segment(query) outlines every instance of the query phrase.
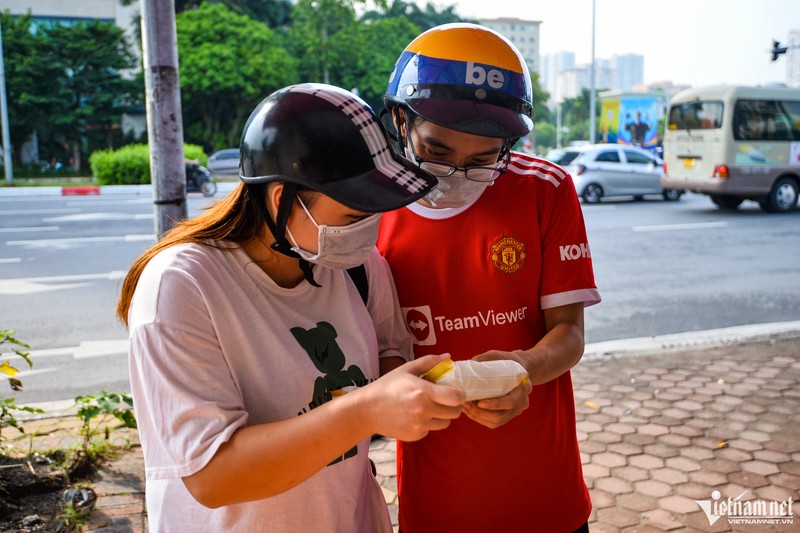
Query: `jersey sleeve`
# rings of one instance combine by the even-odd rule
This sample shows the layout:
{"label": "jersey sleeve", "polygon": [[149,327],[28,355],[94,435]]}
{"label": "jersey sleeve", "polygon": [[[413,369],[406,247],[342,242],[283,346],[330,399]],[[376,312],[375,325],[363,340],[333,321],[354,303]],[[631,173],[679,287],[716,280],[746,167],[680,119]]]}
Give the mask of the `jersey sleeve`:
{"label": "jersey sleeve", "polygon": [[195,280],[184,272],[159,268],[157,257],[146,269],[139,283],[132,303],[129,360],[134,405],[147,459],[146,472],[148,479],[164,479],[188,476],[202,469],[213,457],[221,445],[229,440],[234,432],[247,424],[248,417],[243,400],[234,382],[214,332],[208,310]]}
{"label": "jersey sleeve", "polygon": [[413,338],[406,328],[399,302],[393,278],[388,263],[375,247],[370,255],[366,264],[366,268],[369,285],[369,295],[367,307],[375,327],[378,344],[379,357],[400,357],[406,361],[413,360]]}
{"label": "jersey sleeve", "polygon": [[543,229],[542,242],[542,260],[543,266],[541,290],[541,309],[547,309],[582,302],[586,307],[598,303],[601,299],[595,283],[591,255],[582,210],[571,178],[563,180],[547,200],[547,206],[540,203],[539,208],[546,220],[539,221]]}

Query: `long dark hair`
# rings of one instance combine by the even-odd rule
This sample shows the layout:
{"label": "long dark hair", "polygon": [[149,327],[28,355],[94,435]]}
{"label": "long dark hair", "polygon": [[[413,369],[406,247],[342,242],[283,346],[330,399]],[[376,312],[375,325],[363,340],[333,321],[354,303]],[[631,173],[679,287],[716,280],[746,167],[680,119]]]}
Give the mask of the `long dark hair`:
{"label": "long dark hair", "polygon": [[153,257],[163,250],[179,244],[192,243],[210,244],[214,241],[227,241],[241,243],[258,236],[266,229],[265,217],[269,216],[266,206],[266,198],[267,184],[245,185],[241,183],[227,197],[217,202],[206,211],[196,218],[182,221],[170,230],[154,245],[141,254],[133,263],[124,279],[116,308],[116,315],[127,327],[129,309],[134,292],[144,268]]}

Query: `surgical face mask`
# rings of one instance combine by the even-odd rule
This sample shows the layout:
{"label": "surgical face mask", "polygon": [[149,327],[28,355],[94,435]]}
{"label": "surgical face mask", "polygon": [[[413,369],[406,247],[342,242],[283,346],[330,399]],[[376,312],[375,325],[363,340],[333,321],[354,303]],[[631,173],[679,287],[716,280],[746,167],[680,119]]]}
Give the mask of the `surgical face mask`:
{"label": "surgical face mask", "polygon": [[492,184],[492,182],[478,182],[472,181],[466,178],[463,171],[455,171],[452,175],[444,177],[437,177],[439,185],[424,197],[425,201],[435,208],[460,208],[470,205],[477,200],[486,188]]}
{"label": "surgical face mask", "polygon": [[[470,205],[477,200],[486,188],[494,182],[483,182],[467,179],[465,170],[455,170],[450,176],[437,176],[438,186],[422,198],[433,207],[438,209],[449,208],[460,208]],[[413,149],[407,146],[406,153],[409,160],[417,166],[421,166],[419,161]]]}
{"label": "surgical face mask", "polygon": [[318,250],[316,254],[300,248],[288,225],[286,230],[294,246],[290,248],[303,259],[311,263],[333,269],[344,270],[364,264],[377,241],[380,219],[380,214],[375,214],[357,222],[344,226],[331,226],[318,224],[300,198],[296,198],[301,206],[318,230]]}

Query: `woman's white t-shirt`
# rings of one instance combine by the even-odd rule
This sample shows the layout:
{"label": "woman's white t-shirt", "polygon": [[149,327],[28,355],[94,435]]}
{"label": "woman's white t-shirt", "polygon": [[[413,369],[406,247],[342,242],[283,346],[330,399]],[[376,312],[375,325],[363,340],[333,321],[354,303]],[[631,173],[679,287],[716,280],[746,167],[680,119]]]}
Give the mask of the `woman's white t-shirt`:
{"label": "woman's white t-shirt", "polygon": [[[218,242],[216,246],[192,244],[174,246],[161,252],[148,263],[138,283],[129,312],[130,344],[130,369],[133,398],[145,460],[148,521],[152,531],[187,532],[376,532],[392,530],[381,489],[372,475],[368,461],[369,440],[362,441],[346,455],[287,492],[262,500],[210,509],[196,503],[180,479],[200,471],[238,428],[297,417],[331,398],[330,391],[343,387],[360,386],[379,378],[379,356],[411,357],[411,339],[405,328],[387,263],[375,250],[366,263],[370,299],[366,307],[347,272],[314,266],[314,275],[321,288],[304,281],[291,290],[277,286],[238,245]],[[252,472],[253,476],[269,477],[269,472]]]}

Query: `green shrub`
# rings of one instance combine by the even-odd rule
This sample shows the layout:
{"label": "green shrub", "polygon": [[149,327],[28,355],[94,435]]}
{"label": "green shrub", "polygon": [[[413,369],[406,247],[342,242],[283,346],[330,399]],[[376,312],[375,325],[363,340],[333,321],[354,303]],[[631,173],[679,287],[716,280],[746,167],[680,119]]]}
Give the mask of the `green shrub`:
{"label": "green shrub", "polygon": [[[146,184],[151,183],[149,146],[142,144],[131,144],[116,150],[98,150],[90,155],[90,164],[93,176],[102,185],[139,184]],[[207,164],[207,156],[201,147],[196,145],[184,144],[184,151],[185,157],[199,160],[203,165]]]}

